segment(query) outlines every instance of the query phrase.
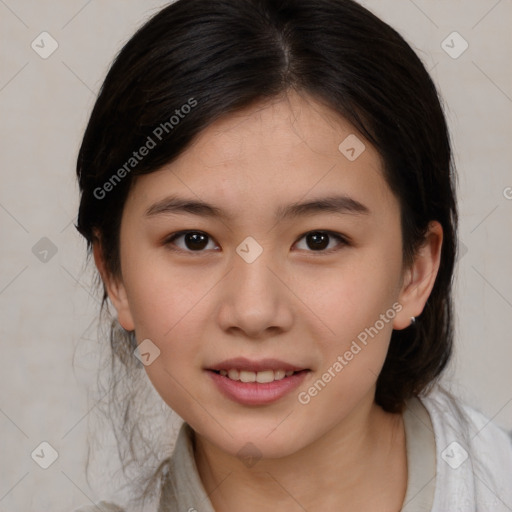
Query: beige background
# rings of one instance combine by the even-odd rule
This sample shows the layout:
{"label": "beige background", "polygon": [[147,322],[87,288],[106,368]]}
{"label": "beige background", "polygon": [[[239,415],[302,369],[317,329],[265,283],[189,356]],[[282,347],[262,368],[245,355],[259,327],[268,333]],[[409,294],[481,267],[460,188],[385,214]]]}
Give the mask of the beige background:
{"label": "beige background", "polygon": [[[84,474],[86,430],[97,403],[87,399],[87,390],[94,386],[97,361],[95,320],[99,298],[92,292],[91,269],[85,267],[85,246],[74,228],[78,197],[74,173],[75,157],[90,109],[110,61],[134,30],[164,2],[151,0],[0,0],[0,232],[2,236],[0,278],[0,320],[2,371],[0,375],[0,512],[40,510],[66,512],[81,504],[115,496],[115,482],[109,478],[104,462],[110,458],[114,444],[106,432],[104,450],[94,463],[92,488],[87,484]],[[460,238],[467,250],[459,262],[457,276],[457,332],[456,355],[447,378],[461,397],[505,428],[512,430],[512,271],[512,175],[511,171],[512,57],[512,0],[367,0],[363,3],[400,31],[417,50],[439,86],[446,103],[460,177],[459,190],[461,221]],[[58,459],[45,471],[31,459],[31,453],[45,440],[58,451]],[[469,48],[455,60],[443,50],[441,43],[455,30],[467,41]],[[45,30],[59,43],[56,51],[44,60],[30,45]],[[462,40],[450,37],[451,53],[461,48]],[[48,38],[44,49],[52,48]]]}

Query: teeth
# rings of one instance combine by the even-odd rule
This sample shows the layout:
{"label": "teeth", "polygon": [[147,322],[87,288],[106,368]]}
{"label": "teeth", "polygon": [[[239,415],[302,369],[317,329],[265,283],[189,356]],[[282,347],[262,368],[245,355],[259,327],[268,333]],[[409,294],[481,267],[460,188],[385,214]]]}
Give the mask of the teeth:
{"label": "teeth", "polygon": [[[285,377],[286,373],[284,370],[276,370],[278,371],[274,371],[274,380],[280,380]],[[293,373],[292,371],[291,373]]]}
{"label": "teeth", "polygon": [[267,370],[256,372],[243,370],[231,369],[227,371],[225,370],[219,370],[220,375],[230,378],[232,380],[240,381],[246,383],[254,382],[263,383],[269,383],[277,380],[281,380],[286,377],[293,375],[294,371],[276,370],[277,371]]}
{"label": "teeth", "polygon": [[249,371],[246,371],[242,370],[241,372],[240,370],[239,380],[243,382],[255,382],[257,377],[257,373]]}
{"label": "teeth", "polygon": [[266,370],[268,371],[262,371],[255,374],[256,381],[259,383],[266,383],[273,382],[275,379],[274,371],[270,370]]}

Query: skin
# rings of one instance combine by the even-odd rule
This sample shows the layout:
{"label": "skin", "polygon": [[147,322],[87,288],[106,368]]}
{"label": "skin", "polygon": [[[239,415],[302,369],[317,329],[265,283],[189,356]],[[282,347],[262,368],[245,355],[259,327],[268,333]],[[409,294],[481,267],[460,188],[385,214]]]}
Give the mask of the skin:
{"label": "skin", "polygon": [[[145,370],[160,396],[195,430],[195,459],[203,484],[215,509],[225,511],[283,510],[394,511],[401,509],[407,486],[407,462],[402,415],[387,413],[374,403],[375,384],[386,356],[392,329],[408,328],[412,316],[419,316],[432,289],[438,269],[442,239],[442,227],[434,221],[411,267],[403,266],[399,203],[384,180],[380,155],[348,122],[312,98],[294,93],[229,115],[210,125],[178,159],[159,170],[136,180],[125,205],[121,225],[121,277],[108,274],[98,242],[94,247],[95,260],[123,328],[135,331],[139,343],[148,337],[162,352]],[[310,370],[302,387],[271,404],[262,406],[240,405],[223,396],[212,383],[204,368],[237,355],[252,359],[277,358]],[[403,308],[306,406],[298,402],[297,395],[318,380],[364,329],[371,326],[396,302]],[[368,213],[320,212],[275,222],[274,213],[281,206],[335,194],[344,194],[366,206]],[[184,212],[169,212],[146,217],[148,208],[172,194],[210,203],[225,211],[226,218],[215,218]],[[367,149],[351,163],[337,148],[349,134],[356,134]],[[202,252],[192,251],[183,236],[166,244],[170,235],[182,230],[199,231],[208,234]],[[303,235],[320,230],[344,235],[348,244],[328,237],[328,248],[316,252]],[[254,238],[264,251],[253,263],[247,263],[235,250],[248,235]],[[262,457],[250,468],[236,454],[250,441]]]}

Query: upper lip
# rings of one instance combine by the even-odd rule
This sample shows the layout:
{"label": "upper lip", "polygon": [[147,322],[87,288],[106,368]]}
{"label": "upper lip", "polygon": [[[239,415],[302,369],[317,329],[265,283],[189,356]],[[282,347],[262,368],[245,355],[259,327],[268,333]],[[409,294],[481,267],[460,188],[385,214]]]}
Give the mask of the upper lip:
{"label": "upper lip", "polygon": [[270,359],[250,360],[246,358],[239,357],[226,360],[213,365],[206,369],[218,371],[234,369],[257,372],[267,370],[271,370],[300,371],[306,369],[306,368],[275,359]]}

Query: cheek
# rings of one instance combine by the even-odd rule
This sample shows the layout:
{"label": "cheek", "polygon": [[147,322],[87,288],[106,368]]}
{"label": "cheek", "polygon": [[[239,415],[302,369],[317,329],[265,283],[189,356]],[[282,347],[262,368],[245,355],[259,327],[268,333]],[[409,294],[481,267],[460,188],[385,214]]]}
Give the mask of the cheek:
{"label": "cheek", "polygon": [[[321,347],[321,364],[316,376],[316,380],[301,391],[312,416],[323,415],[326,422],[333,421],[348,411],[364,396],[372,390],[386,358],[393,325],[393,320],[401,306],[397,303],[399,288],[401,256],[398,250],[394,253],[390,249],[388,258],[384,258],[382,250],[369,251],[365,254],[360,253],[349,262],[323,277],[317,276],[317,292],[310,296],[312,300],[311,309],[319,312],[319,316],[329,327],[328,335],[317,337],[317,345]],[[339,408],[330,409],[325,406],[330,403],[339,404]]]}
{"label": "cheek", "polygon": [[202,365],[201,355],[204,348],[201,341],[205,338],[201,328],[206,314],[201,303],[191,307],[179,298],[171,297],[162,297],[162,301],[154,305],[142,306],[137,310],[139,324],[136,323],[138,341],[149,337],[159,350],[159,356],[149,365],[144,368],[155,389],[166,403],[170,407],[182,417],[201,416],[204,412],[197,402],[192,398],[200,395],[197,389],[197,377],[200,373]]}
{"label": "cheek", "polygon": [[307,280],[301,280],[297,285],[298,290],[297,295],[304,298],[304,301],[323,323],[333,337],[344,341],[355,337],[366,328],[371,326],[393,305],[399,294],[400,265],[393,261],[387,261],[382,258],[378,259],[372,256],[357,255],[336,268],[311,272]]}
{"label": "cheek", "polygon": [[322,317],[333,332],[326,336],[317,338],[317,345],[321,345],[321,364],[315,373],[315,377],[299,390],[298,401],[307,413],[312,429],[320,429],[335,425],[341,417],[345,417],[366,396],[373,393],[376,381],[386,358],[392,331],[393,320],[400,307],[396,301],[396,281],[390,278],[384,266],[374,267],[371,273],[365,265],[353,265],[350,272],[338,272],[337,277],[324,286],[325,293],[317,295],[317,305]]}
{"label": "cheek", "polygon": [[129,259],[130,264],[123,268],[125,284],[138,342],[149,338],[159,351],[159,355],[145,370],[156,389],[165,401],[179,413],[182,409],[183,385],[190,385],[189,379],[191,373],[201,366],[200,356],[201,340],[205,337],[200,333],[205,318],[209,318],[206,309],[208,302],[205,292],[211,288],[214,283],[211,275],[199,279],[197,273],[181,268],[178,272],[172,269],[165,258],[153,259],[134,256]]}
{"label": "cheek", "polygon": [[214,281],[210,273],[204,272],[198,273],[197,268],[183,266],[177,267],[172,265],[169,256],[163,251],[159,250],[156,255],[151,251],[135,253],[126,261],[130,261],[123,270],[124,279],[131,311],[133,315],[139,340],[142,336],[165,340],[168,335],[185,324],[190,311],[195,310],[200,303],[206,291],[214,285]]}

